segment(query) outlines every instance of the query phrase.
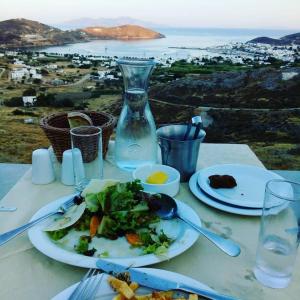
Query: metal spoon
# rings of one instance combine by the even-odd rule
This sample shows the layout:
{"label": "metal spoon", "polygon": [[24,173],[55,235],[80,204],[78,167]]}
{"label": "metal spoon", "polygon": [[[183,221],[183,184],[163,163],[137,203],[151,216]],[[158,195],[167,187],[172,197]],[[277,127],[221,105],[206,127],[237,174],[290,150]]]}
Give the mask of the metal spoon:
{"label": "metal spoon", "polygon": [[154,195],[143,192],[147,200],[154,209],[159,217],[163,219],[171,219],[176,217],[180,219],[192,227],[204,236],[213,243],[224,252],[229,255],[234,257],[239,255],[241,251],[240,246],[234,242],[228,239],[225,239],[218,235],[214,233],[195,224],[178,213],[177,205],[175,200],[171,197],[166,194],[159,193]]}

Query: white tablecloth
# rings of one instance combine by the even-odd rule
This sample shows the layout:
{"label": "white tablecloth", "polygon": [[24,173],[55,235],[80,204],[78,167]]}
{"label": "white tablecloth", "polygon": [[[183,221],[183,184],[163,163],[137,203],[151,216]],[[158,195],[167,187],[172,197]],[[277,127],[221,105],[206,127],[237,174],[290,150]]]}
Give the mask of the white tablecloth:
{"label": "white tablecloth", "polygon": [[[202,237],[186,252],[177,257],[153,266],[155,267],[177,272],[187,275],[204,283],[220,292],[244,299],[254,300],[265,299],[285,299],[298,300],[300,296],[300,266],[299,259],[296,263],[293,279],[288,288],[280,290],[275,290],[264,287],[256,281],[252,271],[255,257],[259,226],[259,218],[234,215],[217,210],[204,204],[192,195],[186,182],[185,183],[180,186],[180,191],[176,198],[187,203],[198,213],[204,226],[224,236],[229,237],[240,244],[242,249],[241,255],[236,258],[229,257]],[[47,257],[36,250],[31,244],[26,233],[0,247],[0,299],[6,300],[11,299],[49,299],[70,285],[77,282],[87,270],[61,263]],[[67,187],[57,181],[47,185],[32,185],[31,180],[31,171],[28,171],[4,198],[1,204],[15,206],[19,209],[13,213],[0,213],[0,233],[4,232],[26,223],[39,208],[59,197],[73,192],[73,187]],[[213,144],[202,144],[197,169],[216,164],[227,163],[236,163],[263,166],[247,145]],[[105,161],[104,178],[115,178],[123,180],[131,180],[131,174],[118,169],[110,163]]]}

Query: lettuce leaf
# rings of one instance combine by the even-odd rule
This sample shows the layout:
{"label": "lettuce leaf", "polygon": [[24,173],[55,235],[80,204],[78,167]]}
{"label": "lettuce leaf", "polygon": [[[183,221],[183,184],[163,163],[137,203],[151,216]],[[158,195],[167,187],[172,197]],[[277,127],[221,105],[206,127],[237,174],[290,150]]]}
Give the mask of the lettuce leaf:
{"label": "lettuce leaf", "polygon": [[149,254],[153,253],[157,255],[162,255],[166,253],[169,247],[172,242],[172,240],[165,235],[163,231],[162,231],[158,234],[157,234],[153,231],[149,230],[149,231],[144,230],[139,233],[139,236],[143,244],[143,253],[145,254]]}
{"label": "lettuce leaf", "polygon": [[97,194],[87,194],[85,198],[86,205],[88,210],[91,212],[97,212],[99,210],[100,206],[100,204],[97,197]]}
{"label": "lettuce leaf", "polygon": [[59,240],[65,236],[66,235],[67,235],[70,229],[68,228],[64,228],[64,229],[53,231],[51,231],[47,232],[50,238],[55,241]]}

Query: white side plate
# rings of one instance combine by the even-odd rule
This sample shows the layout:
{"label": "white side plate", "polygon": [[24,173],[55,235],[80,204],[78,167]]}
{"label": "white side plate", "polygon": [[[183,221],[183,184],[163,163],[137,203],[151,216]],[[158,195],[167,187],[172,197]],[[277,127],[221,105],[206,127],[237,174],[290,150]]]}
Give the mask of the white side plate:
{"label": "white side plate", "polygon": [[198,185],[198,181],[199,171],[192,176],[189,181],[189,188],[196,198],[208,205],[217,209],[227,212],[240,215],[255,216],[261,216],[262,214],[262,209],[255,209],[239,207],[228,205],[230,204],[226,205],[226,204],[213,199],[202,192]]}
{"label": "white side plate", "polygon": [[[231,164],[225,164],[223,165],[216,165],[199,171],[198,183],[202,190],[209,195],[214,198],[228,204],[235,205],[246,208],[263,208],[265,188],[267,182],[272,179],[283,179],[281,176],[265,169],[258,167],[245,165]],[[209,184],[209,176],[216,175],[230,175],[234,177],[237,183],[237,186],[233,188],[218,188],[220,189],[212,188]]]}

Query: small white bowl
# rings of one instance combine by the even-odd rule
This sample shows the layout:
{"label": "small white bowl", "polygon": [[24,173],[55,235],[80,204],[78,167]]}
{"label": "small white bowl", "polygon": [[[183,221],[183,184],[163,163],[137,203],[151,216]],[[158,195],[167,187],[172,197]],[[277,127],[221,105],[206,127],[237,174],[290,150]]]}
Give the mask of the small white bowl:
{"label": "small white bowl", "polygon": [[[133,178],[141,180],[141,183],[144,188],[144,191],[152,193],[163,193],[173,197],[178,193],[180,184],[180,173],[176,169],[169,166],[158,164],[151,165],[144,165],[136,169],[133,173]],[[150,184],[146,182],[147,178],[152,174],[157,171],[161,171],[166,173],[168,175],[168,179],[166,183],[162,184]]]}

